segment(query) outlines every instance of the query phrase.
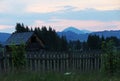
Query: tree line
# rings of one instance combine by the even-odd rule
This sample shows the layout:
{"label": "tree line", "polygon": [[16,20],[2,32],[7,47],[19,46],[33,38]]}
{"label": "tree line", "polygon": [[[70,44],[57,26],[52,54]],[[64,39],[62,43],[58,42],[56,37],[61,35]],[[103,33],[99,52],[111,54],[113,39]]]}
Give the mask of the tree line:
{"label": "tree line", "polygon": [[17,23],[15,28],[15,30],[16,28],[15,33],[22,32],[35,32],[36,35],[42,40],[45,45],[45,49],[47,50],[54,51],[64,51],[73,50],[71,51],[82,50],[80,51],[85,50],[100,50],[102,49],[101,45],[102,47],[102,42],[105,42],[103,41],[108,42],[110,40],[112,40],[114,43],[116,47],[120,46],[120,39],[119,39],[116,37],[110,37],[104,38],[104,36],[101,37],[97,35],[92,35],[91,33],[88,37],[87,41],[81,42],[80,40],[72,41],[67,41],[66,37],[64,36],[60,37],[54,29],[51,28],[53,27],[49,27],[48,30],[46,26],[42,26],[41,28],[39,27],[35,27],[34,29],[27,27],[29,26],[24,26],[24,24]]}

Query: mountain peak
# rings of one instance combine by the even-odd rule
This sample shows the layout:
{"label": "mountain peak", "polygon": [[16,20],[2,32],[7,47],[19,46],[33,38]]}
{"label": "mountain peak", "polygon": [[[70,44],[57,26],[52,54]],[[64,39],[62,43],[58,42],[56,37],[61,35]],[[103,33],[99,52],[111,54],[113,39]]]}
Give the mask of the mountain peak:
{"label": "mountain peak", "polygon": [[73,26],[69,27],[63,30],[63,32],[73,32],[77,34],[81,34],[90,33],[90,31],[86,30],[80,30],[75,27],[71,27]]}

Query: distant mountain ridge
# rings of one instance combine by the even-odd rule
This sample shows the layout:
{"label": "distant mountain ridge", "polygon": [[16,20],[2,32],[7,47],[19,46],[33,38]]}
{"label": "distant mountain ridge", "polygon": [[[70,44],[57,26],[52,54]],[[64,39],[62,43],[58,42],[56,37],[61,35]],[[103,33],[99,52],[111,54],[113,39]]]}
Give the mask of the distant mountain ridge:
{"label": "distant mountain ridge", "polygon": [[[87,33],[79,33],[81,34],[75,32],[77,31],[74,31],[74,28],[70,28],[70,31],[66,31],[66,28],[64,31],[56,33],[60,36],[66,36],[66,38],[69,42],[69,40],[74,40],[87,41],[87,39],[90,34],[92,35],[96,34],[94,35],[99,35],[100,37],[104,36],[105,38],[108,37],[114,36],[120,39],[120,30],[116,30],[106,31],[102,31]],[[72,29],[73,29],[73,30],[72,31]]]}
{"label": "distant mountain ridge", "polygon": [[0,43],[2,44],[9,38],[11,34],[9,33],[0,33]]}
{"label": "distant mountain ridge", "polygon": [[109,31],[104,31],[94,32],[90,34],[95,34],[100,36],[100,37],[104,36],[105,38],[108,37],[114,36],[120,39],[120,30],[113,30]]}

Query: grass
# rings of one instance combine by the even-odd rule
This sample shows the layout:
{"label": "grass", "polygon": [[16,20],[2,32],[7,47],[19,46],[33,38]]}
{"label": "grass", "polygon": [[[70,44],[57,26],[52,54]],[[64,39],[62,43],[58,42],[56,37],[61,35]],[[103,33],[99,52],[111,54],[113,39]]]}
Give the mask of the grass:
{"label": "grass", "polygon": [[120,81],[120,75],[118,75],[110,77],[106,75],[104,75],[98,72],[83,73],[72,73],[68,75],[66,75],[63,73],[48,72],[46,73],[32,72],[21,72],[17,73],[11,72],[12,73],[8,73],[0,74],[0,81]]}

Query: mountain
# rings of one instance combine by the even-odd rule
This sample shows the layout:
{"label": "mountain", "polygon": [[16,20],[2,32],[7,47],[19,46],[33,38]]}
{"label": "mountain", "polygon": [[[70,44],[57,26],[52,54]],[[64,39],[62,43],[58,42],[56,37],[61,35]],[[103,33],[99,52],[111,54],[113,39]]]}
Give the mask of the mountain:
{"label": "mountain", "polygon": [[90,34],[95,34],[100,36],[100,37],[104,36],[105,38],[108,37],[114,36],[120,39],[120,30],[113,30],[115,31],[112,30],[110,31],[105,31],[93,32]]}
{"label": "mountain", "polygon": [[[60,36],[66,36],[66,38],[69,42],[69,40],[74,40],[87,41],[87,39],[90,34],[95,35],[99,35],[100,37],[104,36],[105,38],[108,37],[114,36],[120,39],[120,30],[116,30],[112,31],[114,30],[110,31],[101,31],[88,33],[84,33],[80,34],[76,33],[71,30],[71,31],[64,32],[66,31],[58,32],[59,37]],[[68,29],[69,29],[69,28],[68,27]]]}
{"label": "mountain", "polygon": [[65,32],[58,32],[57,34],[61,37],[62,36],[66,36],[66,39],[69,40],[74,40],[78,39],[79,35],[79,34],[69,31]]}
{"label": "mountain", "polygon": [[60,36],[66,36],[66,38],[69,42],[69,40],[75,41],[74,40],[86,41],[88,37],[88,34],[91,32],[88,30],[80,30],[74,27],[69,27],[65,29],[61,32],[56,33]]}
{"label": "mountain", "polygon": [[2,44],[9,38],[11,34],[7,33],[0,33],[0,43]]}
{"label": "mountain", "polygon": [[76,41],[74,40],[86,41],[88,37],[89,34],[88,33],[80,34],[75,33],[70,31],[66,32],[57,32],[57,34],[61,37],[62,36],[66,36],[67,41],[71,41],[69,40]]}
{"label": "mountain", "polygon": [[90,33],[90,31],[86,30],[80,30],[74,27],[69,27],[65,29],[61,32],[73,32],[77,34],[81,34]]}

